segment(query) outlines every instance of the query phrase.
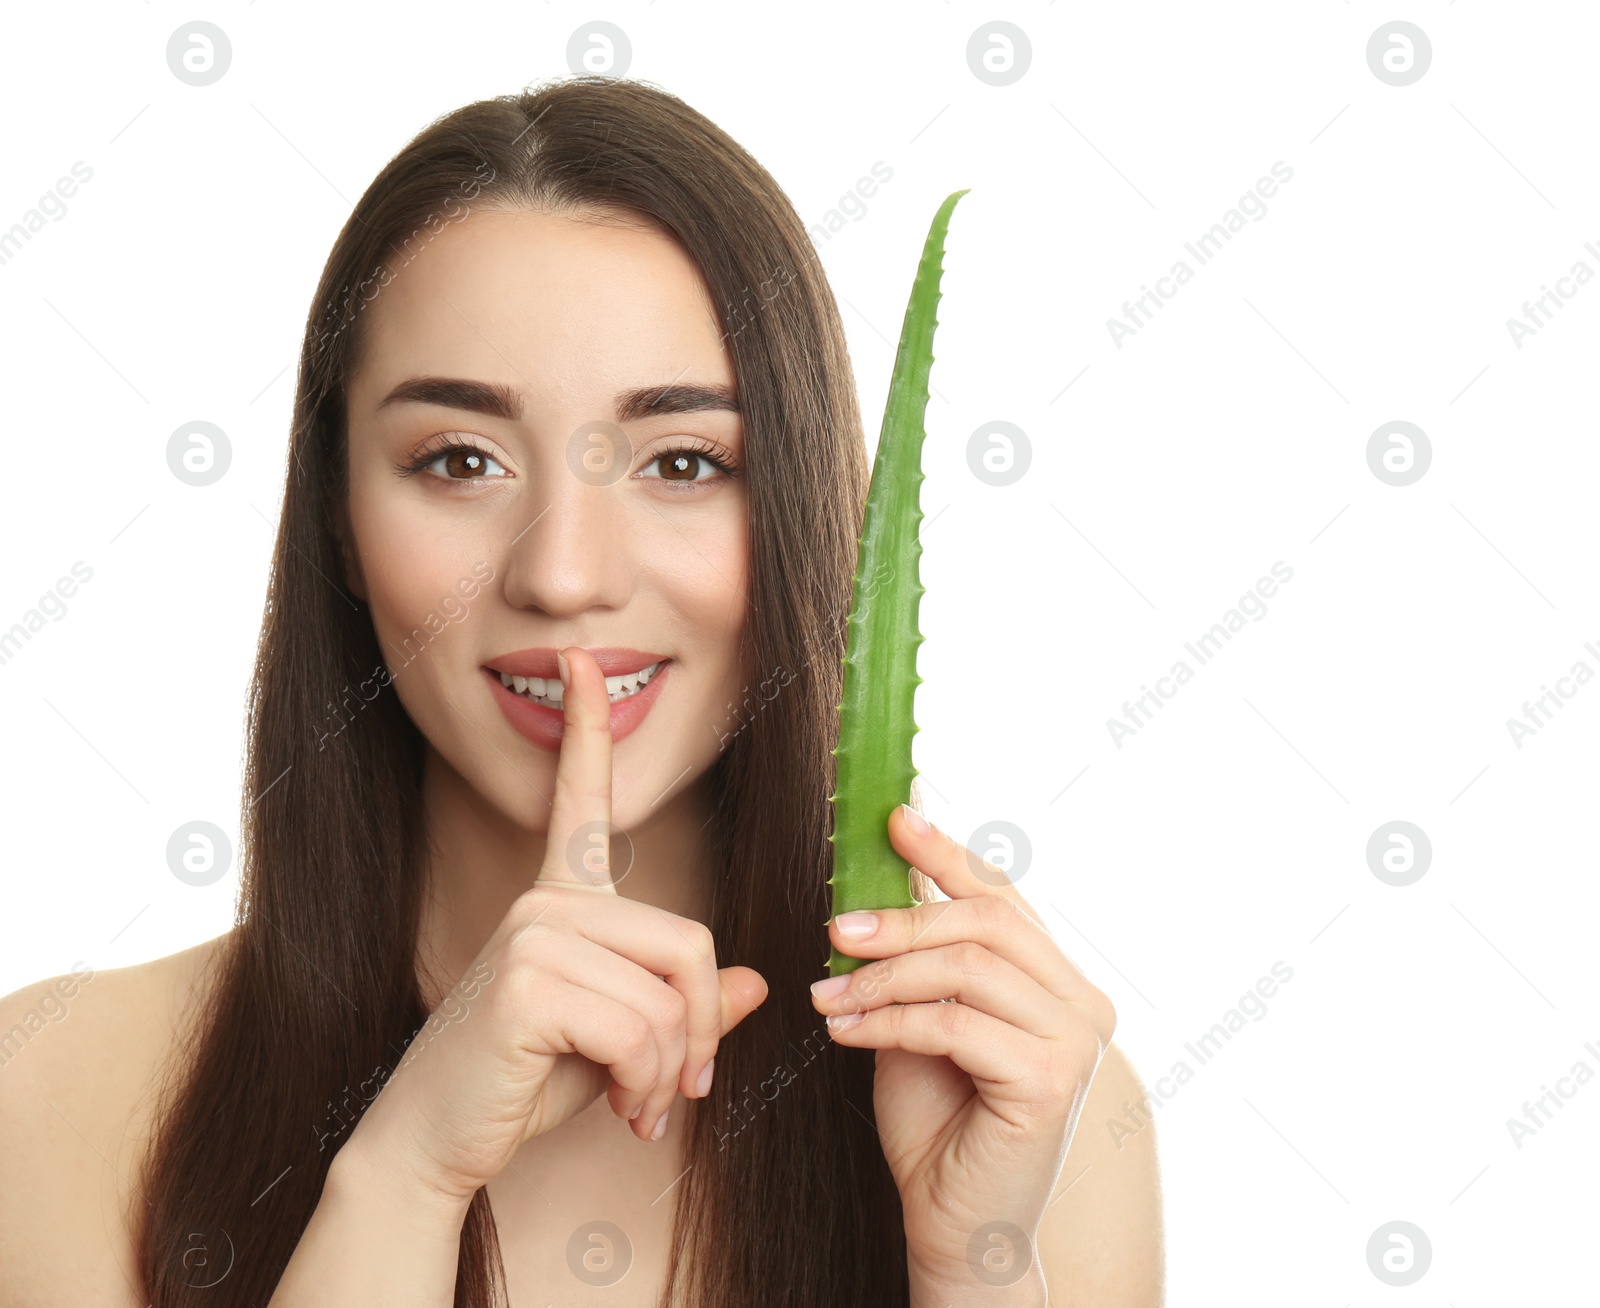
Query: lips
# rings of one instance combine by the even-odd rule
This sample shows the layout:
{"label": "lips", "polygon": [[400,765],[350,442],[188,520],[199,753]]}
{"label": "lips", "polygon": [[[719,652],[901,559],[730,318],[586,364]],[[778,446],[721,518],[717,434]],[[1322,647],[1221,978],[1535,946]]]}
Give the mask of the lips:
{"label": "lips", "polygon": [[[537,677],[549,680],[559,680],[558,648],[542,647],[522,650],[495,658],[483,665],[494,672],[527,678]],[[629,674],[666,660],[666,655],[624,647],[603,647],[589,648],[580,646],[596,660],[603,675],[611,677]]]}
{"label": "lips", "polygon": [[[481,671],[491,695],[514,730],[531,742],[556,754],[561,749],[567,718],[563,711],[534,701],[502,685],[499,673],[486,667]],[[665,660],[654,676],[637,693],[612,703],[609,712],[610,733],[614,744],[620,743],[640,727],[665,689],[676,666],[673,660]]]}

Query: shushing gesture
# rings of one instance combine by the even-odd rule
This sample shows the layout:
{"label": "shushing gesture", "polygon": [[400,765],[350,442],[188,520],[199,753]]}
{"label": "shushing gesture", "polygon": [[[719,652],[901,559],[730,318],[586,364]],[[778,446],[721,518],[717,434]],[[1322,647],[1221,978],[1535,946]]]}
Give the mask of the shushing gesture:
{"label": "shushing gesture", "polygon": [[452,1006],[453,1020],[429,1023],[369,1107],[346,1145],[382,1158],[384,1171],[460,1204],[496,1176],[525,1141],[549,1131],[586,1109],[602,1092],[640,1140],[659,1139],[675,1096],[702,1097],[710,1090],[712,1060],[721,1038],[766,999],[767,982],[751,967],[717,967],[711,931],[702,923],[620,895],[611,879],[609,842],[612,788],[610,705],[601,668],[587,652],[575,646],[562,650],[565,716],[544,865],[534,885],[516,899],[472,965],[438,1007]]}

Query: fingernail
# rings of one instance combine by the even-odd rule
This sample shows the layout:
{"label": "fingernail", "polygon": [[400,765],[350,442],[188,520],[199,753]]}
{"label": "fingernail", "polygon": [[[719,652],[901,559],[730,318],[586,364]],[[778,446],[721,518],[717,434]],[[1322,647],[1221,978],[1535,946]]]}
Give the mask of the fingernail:
{"label": "fingernail", "polygon": [[844,914],[835,919],[841,936],[847,939],[857,939],[870,935],[876,929],[877,919],[874,913],[857,911]]}
{"label": "fingernail", "polygon": [[564,689],[570,689],[570,673],[568,664],[562,653],[558,651],[557,657],[560,677]]}
{"label": "fingernail", "polygon": [[652,1133],[651,1138],[654,1141],[661,1139],[665,1132],[670,1110],[661,1115]]}
{"label": "fingernail", "polygon": [[850,985],[850,976],[848,974],[839,976],[822,979],[811,984],[810,988],[814,998],[825,999],[841,994]]}
{"label": "fingernail", "polygon": [[907,824],[914,833],[921,835],[929,834],[931,829],[929,824],[923,816],[908,805],[902,803],[901,807]]}
{"label": "fingernail", "polygon": [[709,1091],[713,1078],[714,1058],[711,1058],[704,1067],[699,1075],[696,1085],[698,1095],[703,1098]]}
{"label": "fingernail", "polygon": [[864,1013],[857,1012],[855,1013],[829,1016],[826,1020],[828,1026],[831,1031],[842,1031],[855,1026],[864,1019]]}

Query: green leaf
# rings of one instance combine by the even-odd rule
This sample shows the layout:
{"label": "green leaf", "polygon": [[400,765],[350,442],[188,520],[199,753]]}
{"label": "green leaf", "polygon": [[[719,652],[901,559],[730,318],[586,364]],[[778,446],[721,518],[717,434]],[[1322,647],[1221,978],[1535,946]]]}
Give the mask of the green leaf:
{"label": "green leaf", "polygon": [[[912,740],[918,729],[913,716],[918,646],[924,641],[918,623],[919,601],[925,590],[919,579],[922,468],[921,461],[945,239],[950,216],[964,189],[948,196],[931,223],[906,310],[864,514],[847,634],[833,804],[832,913],[913,906],[908,864],[891,845],[886,825],[893,808],[909,799],[913,778]],[[855,969],[862,961],[830,947],[829,974],[833,977]]]}

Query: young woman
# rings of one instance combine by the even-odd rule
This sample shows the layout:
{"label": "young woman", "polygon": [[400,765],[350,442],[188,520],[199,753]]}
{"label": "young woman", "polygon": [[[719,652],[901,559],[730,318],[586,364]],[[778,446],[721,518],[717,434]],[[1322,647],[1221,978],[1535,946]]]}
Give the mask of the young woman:
{"label": "young woman", "polygon": [[[304,338],[283,506],[250,704],[237,925],[215,942],[84,984],[71,1017],[0,1076],[0,1252],[12,1302],[180,1305],[696,1305],[1043,1305],[1149,1305],[1161,1300],[1160,1217],[1151,1129],[1111,1131],[1144,1096],[1110,1039],[1115,1015],[1001,873],[903,808],[888,819],[922,905],[875,914],[870,935],[828,918],[830,792],[844,630],[869,467],[843,331],[803,226],[773,179],[723,132],[677,99],[637,81],[579,78],[461,108],[424,130],[375,179],[333,246]],[[820,986],[830,944],[873,963]],[[0,1005],[1,1032],[32,1002],[26,989]]]}

